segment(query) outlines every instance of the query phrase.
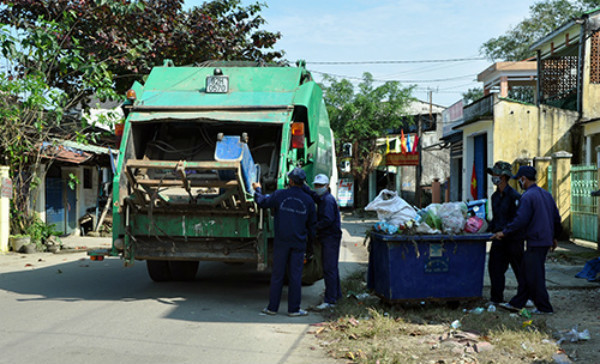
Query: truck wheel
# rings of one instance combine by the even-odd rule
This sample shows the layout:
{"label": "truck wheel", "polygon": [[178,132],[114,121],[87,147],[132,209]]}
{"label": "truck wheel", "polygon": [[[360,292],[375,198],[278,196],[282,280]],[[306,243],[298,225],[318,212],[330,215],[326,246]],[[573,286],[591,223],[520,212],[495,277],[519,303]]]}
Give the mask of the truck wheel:
{"label": "truck wheel", "polygon": [[148,260],[146,261],[148,273],[151,279],[156,282],[163,282],[172,280],[171,269],[170,271],[169,262],[164,260]]}
{"label": "truck wheel", "polygon": [[197,273],[199,262],[197,261],[168,261],[172,278],[177,281],[190,281],[194,279]]}

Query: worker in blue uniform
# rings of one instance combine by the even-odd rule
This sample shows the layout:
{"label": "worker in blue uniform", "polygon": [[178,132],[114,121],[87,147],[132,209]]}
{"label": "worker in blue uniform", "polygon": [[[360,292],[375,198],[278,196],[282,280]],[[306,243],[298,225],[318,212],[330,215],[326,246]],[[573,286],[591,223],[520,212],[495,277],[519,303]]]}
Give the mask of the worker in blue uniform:
{"label": "worker in blue uniform", "polygon": [[[519,234],[513,234],[501,240],[497,239],[493,240],[489,254],[488,265],[488,271],[491,285],[490,294],[490,299],[491,303],[497,305],[504,302],[505,274],[510,265],[518,282],[521,278],[521,266],[524,248],[523,237]],[[487,169],[488,174],[492,174],[492,183],[497,187],[495,192],[491,195],[492,213],[493,217],[489,225],[489,232],[496,233],[501,231],[513,220],[516,215],[521,195],[507,183],[512,176],[512,167],[510,163],[502,161],[497,161],[493,167]]]}
{"label": "worker in blue uniform", "polygon": [[325,289],[324,302],[315,307],[316,310],[322,310],[335,307],[336,302],[342,296],[339,275],[338,262],[342,235],[340,213],[336,199],[330,192],[329,183],[329,179],[325,174],[320,174],[315,177],[313,183],[314,191],[304,185],[305,192],[309,193],[317,204],[317,225],[316,227],[317,239],[321,245],[323,273],[325,285]]}
{"label": "worker in blue uniform", "polygon": [[548,251],[557,248],[557,238],[562,232],[561,219],[555,202],[550,193],[536,185],[536,170],[530,166],[521,166],[514,177],[525,191],[522,195],[516,217],[501,231],[493,235],[492,239],[501,239],[521,230],[527,243],[522,262],[522,270],[523,278],[519,284],[517,294],[507,303],[499,306],[512,311],[518,311],[524,307],[528,298],[532,299],[536,307],[531,313],[538,314],[549,314],[553,312],[553,308],[550,302],[545,280],[545,262]]}
{"label": "worker in blue uniform", "polygon": [[306,179],[306,174],[301,168],[295,168],[288,174],[289,188],[276,191],[269,195],[263,195],[260,184],[254,182],[252,186],[255,190],[255,201],[260,208],[272,208],[274,212],[274,230],[273,261],[270,288],[269,304],[262,312],[269,315],[275,315],[279,308],[286,269],[288,273],[288,316],[304,316],[308,313],[300,308],[301,300],[301,283],[304,260],[308,239],[315,239],[316,214],[314,201],[301,188]]}

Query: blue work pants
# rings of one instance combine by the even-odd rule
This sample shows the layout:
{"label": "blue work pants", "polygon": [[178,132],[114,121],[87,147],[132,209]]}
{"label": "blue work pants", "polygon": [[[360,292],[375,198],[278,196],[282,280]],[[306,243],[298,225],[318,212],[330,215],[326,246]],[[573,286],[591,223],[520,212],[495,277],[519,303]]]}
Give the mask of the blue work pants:
{"label": "blue work pants", "polygon": [[322,249],[322,259],[323,273],[325,285],[325,293],[324,302],[334,304],[342,297],[338,266],[341,237],[331,236],[328,237],[320,237],[319,239]]}
{"label": "blue work pants", "polygon": [[507,239],[501,240],[493,240],[489,255],[488,264],[488,270],[491,286],[491,301],[497,303],[504,302],[505,275],[510,264],[518,283],[522,280],[521,268],[524,251],[524,245],[522,241],[514,241]]}
{"label": "blue work pants", "polygon": [[268,309],[273,312],[277,312],[279,308],[284,280],[287,267],[288,277],[288,313],[298,312],[300,308],[301,298],[301,284],[305,250],[292,247],[285,243],[275,242],[273,249],[273,262],[270,286],[270,292]]}
{"label": "blue work pants", "polygon": [[523,280],[519,284],[517,295],[511,299],[510,304],[515,307],[520,308],[524,307],[528,299],[532,300],[538,310],[545,312],[553,312],[553,308],[550,303],[548,293],[546,288],[545,273],[545,262],[549,247],[528,247],[523,256],[522,266]]}

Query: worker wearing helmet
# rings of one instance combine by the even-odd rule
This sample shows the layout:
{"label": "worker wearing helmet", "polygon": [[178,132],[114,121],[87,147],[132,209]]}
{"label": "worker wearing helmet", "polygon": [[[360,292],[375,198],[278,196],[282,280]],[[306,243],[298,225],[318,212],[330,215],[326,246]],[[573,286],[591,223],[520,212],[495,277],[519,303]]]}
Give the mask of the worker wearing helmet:
{"label": "worker wearing helmet", "polygon": [[286,269],[288,273],[288,316],[304,316],[308,313],[300,308],[301,298],[301,284],[304,259],[308,240],[314,240],[316,220],[315,206],[313,200],[301,189],[306,179],[305,172],[300,168],[295,168],[288,174],[289,188],[282,190],[278,190],[269,195],[263,195],[260,183],[253,183],[252,186],[255,190],[255,201],[260,208],[274,208],[274,226],[273,262],[270,286],[269,304],[262,312],[269,315],[275,315],[279,308]]}
{"label": "worker wearing helmet", "polygon": [[317,204],[317,238],[320,243],[322,251],[322,262],[325,285],[325,291],[324,302],[315,307],[318,311],[334,307],[338,299],[342,296],[339,275],[338,264],[342,233],[341,228],[339,207],[334,196],[331,195],[329,187],[329,179],[325,174],[320,174],[315,177],[313,184],[314,190],[311,191],[306,185],[304,188],[305,192],[309,193]]}

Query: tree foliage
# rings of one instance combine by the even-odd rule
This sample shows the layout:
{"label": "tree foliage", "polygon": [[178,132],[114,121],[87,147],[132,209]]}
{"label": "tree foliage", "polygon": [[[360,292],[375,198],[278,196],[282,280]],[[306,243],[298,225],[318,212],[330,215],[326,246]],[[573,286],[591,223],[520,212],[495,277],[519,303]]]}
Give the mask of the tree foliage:
{"label": "tree foliage", "polygon": [[[184,0],[91,0],[83,1],[61,0],[1,0],[5,5],[0,11],[0,21],[21,30],[27,31],[40,19],[50,22],[62,23],[67,16],[77,18],[67,32],[56,32],[48,34],[55,37],[61,49],[80,53],[85,57],[91,57],[106,65],[107,69],[115,75],[116,88],[121,94],[136,80],[140,80],[154,66],[162,64],[165,59],[170,59],[179,65],[188,65],[207,60],[235,60],[270,61],[279,59],[283,53],[272,49],[281,34],[262,30],[261,26],[266,22],[260,13],[264,5],[257,3],[242,7],[240,0],[213,0],[188,10],[183,9]],[[63,90],[71,96],[80,73],[63,66],[49,76],[50,85]]]}
{"label": "tree foliage", "polygon": [[338,145],[345,143],[352,143],[353,149],[351,167],[356,183],[360,190],[364,182],[375,167],[373,162],[377,152],[376,142],[378,138],[385,136],[389,131],[401,127],[406,120],[406,110],[414,99],[412,95],[414,87],[404,87],[399,83],[391,80],[376,88],[373,84],[373,76],[369,73],[364,73],[362,82],[355,88],[350,81],[345,79],[339,80],[326,76],[324,80],[324,96],[330,120]]}
{"label": "tree foliage", "polygon": [[0,73],[0,154],[3,164],[9,165],[14,188],[11,227],[13,233],[24,233],[35,223],[35,215],[31,210],[31,197],[45,171],[41,168],[45,152],[41,147],[42,143],[60,139],[88,140],[86,120],[65,117],[75,109],[87,108],[92,98],[115,99],[153,67],[168,58],[179,64],[191,64],[208,59],[270,61],[280,58],[283,53],[271,50],[281,34],[260,30],[265,20],[259,15],[263,5],[258,3],[242,7],[240,0],[212,0],[189,10],[183,10],[183,0],[38,0],[2,0],[0,8],[0,50],[4,59]]}
{"label": "tree foliage", "polygon": [[[71,33],[77,20],[76,14],[64,13],[61,21],[46,20],[41,16],[30,22],[28,28],[16,29],[4,23],[0,28],[0,49],[8,68],[0,72],[0,147],[1,163],[9,166],[14,189],[12,208],[11,229],[13,233],[24,233],[35,220],[35,216],[30,212],[31,202],[31,191],[35,189],[39,183],[43,153],[42,143],[53,139],[86,138],[82,133],[86,126],[80,125],[70,134],[64,130],[65,113],[75,105],[75,101],[87,93],[94,93],[107,97],[116,97],[113,87],[112,76],[105,64],[96,61],[93,57],[85,56],[81,47],[74,43],[68,50],[64,46],[65,39],[62,35]],[[52,75],[62,74],[68,86],[69,94],[57,86]],[[76,78],[71,74],[78,74]]]}
{"label": "tree foliage", "polygon": [[483,44],[480,50],[486,57],[493,61],[503,60],[504,61],[520,61],[535,55],[528,49],[532,44],[554,30],[564,23],[575,17],[580,16],[582,12],[600,7],[600,0],[542,0],[536,2],[529,7],[530,12],[528,16],[519,23],[510,29],[504,34],[489,40]]}
{"label": "tree foliage", "polygon": [[469,88],[466,92],[462,93],[463,101],[463,105],[467,105],[483,97],[484,95],[483,89],[480,87],[476,87],[474,88]]}

